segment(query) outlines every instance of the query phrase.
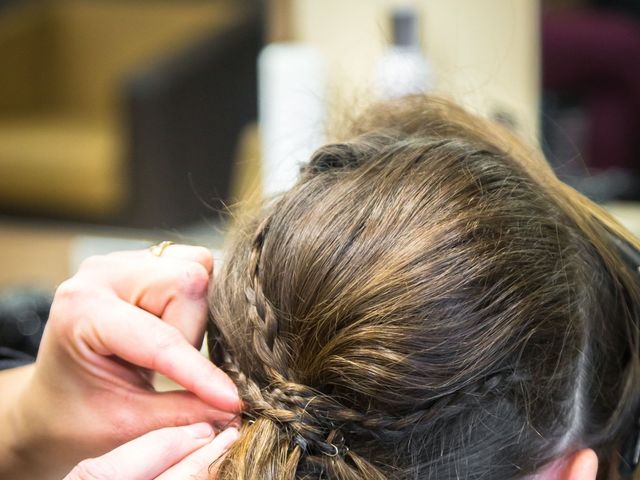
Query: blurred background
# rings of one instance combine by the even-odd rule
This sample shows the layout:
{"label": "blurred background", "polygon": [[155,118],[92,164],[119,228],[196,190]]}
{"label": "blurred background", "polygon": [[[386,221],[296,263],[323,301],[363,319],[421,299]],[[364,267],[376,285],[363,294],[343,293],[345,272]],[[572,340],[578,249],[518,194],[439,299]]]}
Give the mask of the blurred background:
{"label": "blurred background", "polygon": [[[261,198],[285,189],[294,179],[299,166],[326,138],[325,127],[347,119],[372,100],[425,91],[448,95],[473,110],[503,123],[528,141],[540,145],[563,180],[603,204],[634,232],[640,234],[640,5],[634,0],[7,0],[0,0],[0,337],[36,344],[55,285],[73,273],[85,256],[121,249],[142,248],[161,240],[203,244],[219,252],[231,219],[254,207]],[[2,317],[22,315],[16,331],[3,330]]]}

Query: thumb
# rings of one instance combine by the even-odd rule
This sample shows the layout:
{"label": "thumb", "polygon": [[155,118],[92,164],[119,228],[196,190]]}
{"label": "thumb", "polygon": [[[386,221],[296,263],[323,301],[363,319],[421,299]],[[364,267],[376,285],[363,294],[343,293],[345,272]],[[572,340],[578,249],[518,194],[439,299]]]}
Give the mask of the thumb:
{"label": "thumb", "polygon": [[227,450],[239,437],[239,432],[234,428],[230,428],[221,433],[211,442],[192,453],[181,461],[162,474],[157,480],[182,480],[187,478],[195,480],[207,480],[210,478],[215,478],[219,464],[218,460],[224,455]]}
{"label": "thumb", "polygon": [[119,447],[99,457],[82,461],[66,476],[64,480],[115,480],[124,478],[134,480],[152,480],[194,451],[210,442],[213,437],[213,430],[209,424],[201,423],[184,427],[171,427],[150,432]]}

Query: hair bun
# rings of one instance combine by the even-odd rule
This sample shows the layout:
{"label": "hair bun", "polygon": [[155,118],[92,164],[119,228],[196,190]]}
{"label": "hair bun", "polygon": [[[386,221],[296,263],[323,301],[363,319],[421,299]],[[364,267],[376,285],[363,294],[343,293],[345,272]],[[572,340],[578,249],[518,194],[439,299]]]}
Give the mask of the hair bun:
{"label": "hair bun", "polygon": [[358,155],[354,146],[347,143],[337,143],[324,146],[315,151],[304,171],[314,174],[322,173],[328,171],[358,166],[361,155]]}

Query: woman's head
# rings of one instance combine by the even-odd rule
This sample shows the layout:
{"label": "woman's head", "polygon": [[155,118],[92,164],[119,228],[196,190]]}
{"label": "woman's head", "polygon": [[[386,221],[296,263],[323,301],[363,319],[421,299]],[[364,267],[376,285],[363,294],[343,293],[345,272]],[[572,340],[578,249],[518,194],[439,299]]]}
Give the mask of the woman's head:
{"label": "woman's head", "polygon": [[551,461],[584,447],[593,447],[606,461],[638,404],[638,351],[639,289],[607,241],[604,228],[619,229],[598,210],[558,181],[544,162],[503,131],[441,100],[413,98],[371,109],[344,140],[318,150],[296,184],[244,228],[212,291],[211,353],[236,382],[247,409],[241,438],[221,467],[221,478],[366,478],[514,478],[530,474]]}

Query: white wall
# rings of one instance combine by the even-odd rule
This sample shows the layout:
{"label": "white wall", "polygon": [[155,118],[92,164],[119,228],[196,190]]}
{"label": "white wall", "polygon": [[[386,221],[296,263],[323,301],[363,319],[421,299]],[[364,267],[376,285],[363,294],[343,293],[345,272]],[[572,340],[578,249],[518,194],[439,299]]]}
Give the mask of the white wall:
{"label": "white wall", "polygon": [[390,28],[387,13],[392,5],[414,5],[422,12],[424,49],[433,62],[437,77],[436,89],[449,95],[475,110],[488,115],[503,110],[516,121],[520,131],[529,138],[536,137],[538,122],[539,84],[539,0],[293,0],[293,35],[295,39],[318,46],[329,61],[330,94],[328,101],[335,107],[353,106],[354,98],[366,101],[373,82],[373,68],[389,37]]}

